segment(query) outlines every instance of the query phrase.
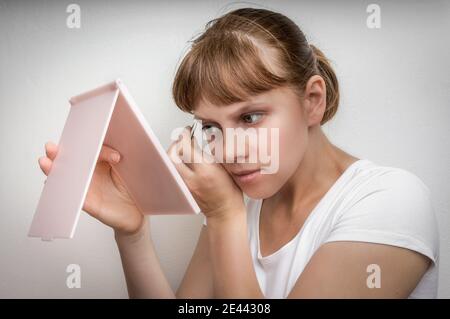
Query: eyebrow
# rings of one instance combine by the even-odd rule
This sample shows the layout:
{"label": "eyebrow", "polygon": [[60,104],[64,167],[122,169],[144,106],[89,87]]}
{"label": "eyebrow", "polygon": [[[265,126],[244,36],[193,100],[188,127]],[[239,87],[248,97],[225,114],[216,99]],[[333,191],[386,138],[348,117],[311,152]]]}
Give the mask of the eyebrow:
{"label": "eyebrow", "polygon": [[[246,104],[230,115],[230,118],[236,117],[237,114],[241,114],[246,112],[256,106],[260,106],[267,105],[267,103],[265,102],[258,102],[254,103],[250,103]],[[213,120],[212,120],[200,117],[196,115],[194,115],[194,119],[204,121],[216,122]]]}

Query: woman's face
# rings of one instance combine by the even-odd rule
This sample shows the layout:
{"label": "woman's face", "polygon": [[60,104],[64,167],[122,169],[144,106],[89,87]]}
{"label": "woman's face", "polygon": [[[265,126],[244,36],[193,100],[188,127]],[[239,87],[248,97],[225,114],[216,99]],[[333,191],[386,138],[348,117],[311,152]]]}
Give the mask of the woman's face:
{"label": "woman's face", "polygon": [[[202,102],[197,107],[194,112],[195,117],[201,120],[203,131],[206,135],[221,134],[223,139],[213,139],[210,145],[212,152],[230,174],[236,183],[246,195],[252,198],[268,198],[275,194],[287,181],[294,173],[303,158],[308,142],[308,124],[300,100],[293,90],[288,87],[274,89],[254,97],[248,101],[240,102],[225,106],[217,106]],[[238,176],[244,171],[256,171],[251,175]],[[231,138],[230,132],[241,138]],[[220,144],[223,152],[216,151]],[[252,139],[248,136],[257,137]]]}

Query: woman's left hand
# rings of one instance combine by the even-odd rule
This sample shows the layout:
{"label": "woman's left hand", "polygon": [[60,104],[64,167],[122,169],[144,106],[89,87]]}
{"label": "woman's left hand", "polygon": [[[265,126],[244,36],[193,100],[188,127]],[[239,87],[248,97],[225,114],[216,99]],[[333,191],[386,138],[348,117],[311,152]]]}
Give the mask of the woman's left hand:
{"label": "woman's left hand", "polygon": [[[245,206],[241,189],[237,186],[233,179],[220,163],[218,163],[212,155],[202,152],[195,138],[191,140],[190,134],[192,129],[188,125],[184,129],[179,139],[171,144],[167,152],[172,161],[185,182],[203,213],[208,219],[212,219],[222,220],[230,218],[245,211]],[[193,157],[200,160],[193,161]],[[183,154],[183,150],[189,151]]]}

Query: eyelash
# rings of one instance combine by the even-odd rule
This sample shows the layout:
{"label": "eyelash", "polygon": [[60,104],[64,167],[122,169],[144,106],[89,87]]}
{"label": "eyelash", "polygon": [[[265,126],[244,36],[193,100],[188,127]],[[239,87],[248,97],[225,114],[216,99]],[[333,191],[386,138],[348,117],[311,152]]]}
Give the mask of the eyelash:
{"label": "eyelash", "polygon": [[[263,113],[259,112],[256,112],[252,113],[245,114],[240,118],[243,118],[247,116],[249,116],[258,115],[262,117],[263,115]],[[252,125],[259,122],[261,120],[258,120],[252,123],[250,123],[243,121],[247,124]]]}
{"label": "eyelash", "polygon": [[[264,113],[260,112],[254,112],[252,113],[248,113],[241,116],[241,120],[242,119],[247,116],[259,115],[259,116],[263,117]],[[254,121],[256,122],[250,123],[249,123],[244,120],[242,121],[247,125],[254,125],[260,121],[262,119],[260,118],[261,119]],[[202,130],[205,130],[214,126],[216,125],[211,125],[205,124],[207,125],[203,125]]]}

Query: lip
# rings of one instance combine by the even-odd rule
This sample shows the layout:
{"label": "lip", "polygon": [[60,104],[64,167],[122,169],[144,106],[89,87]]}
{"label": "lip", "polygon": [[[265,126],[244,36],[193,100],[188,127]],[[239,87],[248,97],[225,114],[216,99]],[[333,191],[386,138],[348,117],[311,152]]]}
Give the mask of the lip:
{"label": "lip", "polygon": [[250,170],[242,171],[238,173],[233,173],[233,174],[238,181],[243,183],[247,183],[256,179],[260,174],[260,169],[255,169],[257,170]]}

